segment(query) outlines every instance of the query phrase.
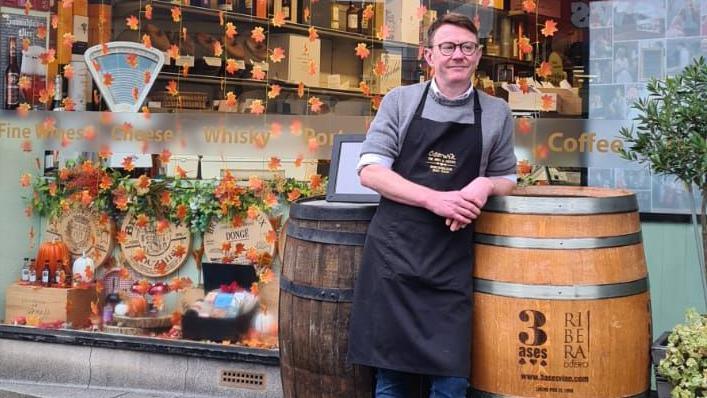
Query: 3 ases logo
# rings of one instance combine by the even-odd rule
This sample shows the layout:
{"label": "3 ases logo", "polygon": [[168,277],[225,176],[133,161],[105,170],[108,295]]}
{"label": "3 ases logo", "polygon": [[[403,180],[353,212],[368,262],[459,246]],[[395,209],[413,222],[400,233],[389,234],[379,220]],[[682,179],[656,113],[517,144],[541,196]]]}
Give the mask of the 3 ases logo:
{"label": "3 ases logo", "polygon": [[534,310],[524,310],[519,313],[519,319],[524,323],[525,327],[518,335],[519,342],[522,343],[518,347],[518,361],[520,365],[534,365],[538,364],[543,367],[547,366],[548,356],[547,348],[542,346],[547,342],[548,337],[546,331],[542,328],[546,323],[546,317],[542,312]]}

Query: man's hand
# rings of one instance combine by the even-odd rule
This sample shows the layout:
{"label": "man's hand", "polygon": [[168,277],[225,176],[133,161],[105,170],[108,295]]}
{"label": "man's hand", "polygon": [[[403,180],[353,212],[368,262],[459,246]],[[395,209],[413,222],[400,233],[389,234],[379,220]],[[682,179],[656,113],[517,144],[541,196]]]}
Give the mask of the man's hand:
{"label": "man's hand", "polygon": [[468,224],[480,214],[480,207],[476,205],[473,201],[466,199],[461,191],[448,191],[444,192],[438,191],[433,191],[427,202],[427,209],[438,215],[462,224]]}
{"label": "man's hand", "polygon": [[[493,181],[485,177],[478,177],[460,191],[462,198],[468,202],[473,204],[479,211],[473,219],[476,219],[480,213],[480,209],[485,205],[488,198],[493,191],[494,187]],[[465,222],[449,217],[447,217],[446,223],[453,232],[466,227],[471,221]]]}

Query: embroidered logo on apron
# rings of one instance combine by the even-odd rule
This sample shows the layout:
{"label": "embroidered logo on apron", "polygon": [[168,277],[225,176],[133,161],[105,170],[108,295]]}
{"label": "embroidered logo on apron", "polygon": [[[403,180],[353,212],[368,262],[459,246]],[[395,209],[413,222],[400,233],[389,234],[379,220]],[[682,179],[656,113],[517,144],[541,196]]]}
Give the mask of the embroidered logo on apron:
{"label": "embroidered logo on apron", "polygon": [[434,173],[445,174],[449,174],[455,169],[456,165],[456,157],[454,153],[445,154],[432,150],[428,153],[426,162],[430,169]]}

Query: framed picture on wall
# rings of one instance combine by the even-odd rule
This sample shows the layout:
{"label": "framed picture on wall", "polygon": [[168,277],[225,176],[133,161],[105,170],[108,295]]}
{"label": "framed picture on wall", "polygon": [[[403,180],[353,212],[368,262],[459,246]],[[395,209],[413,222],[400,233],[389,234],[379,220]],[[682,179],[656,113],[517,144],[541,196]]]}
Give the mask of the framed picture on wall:
{"label": "framed picture on wall", "polygon": [[330,202],[346,202],[369,203],[377,203],[380,199],[380,195],[374,191],[361,185],[357,170],[357,166],[360,156],[362,145],[365,138],[365,134],[341,134],[335,136],[333,144],[326,200]]}

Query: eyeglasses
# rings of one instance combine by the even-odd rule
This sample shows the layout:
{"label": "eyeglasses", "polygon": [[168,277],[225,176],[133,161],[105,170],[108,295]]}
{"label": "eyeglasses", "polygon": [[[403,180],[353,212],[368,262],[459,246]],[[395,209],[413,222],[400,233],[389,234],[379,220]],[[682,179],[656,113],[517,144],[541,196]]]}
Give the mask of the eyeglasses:
{"label": "eyeglasses", "polygon": [[445,56],[450,56],[453,54],[457,47],[459,47],[462,53],[468,56],[472,55],[483,46],[477,43],[471,42],[458,43],[458,44],[450,42],[444,42],[439,44],[430,46],[431,47],[438,47],[441,54]]}

